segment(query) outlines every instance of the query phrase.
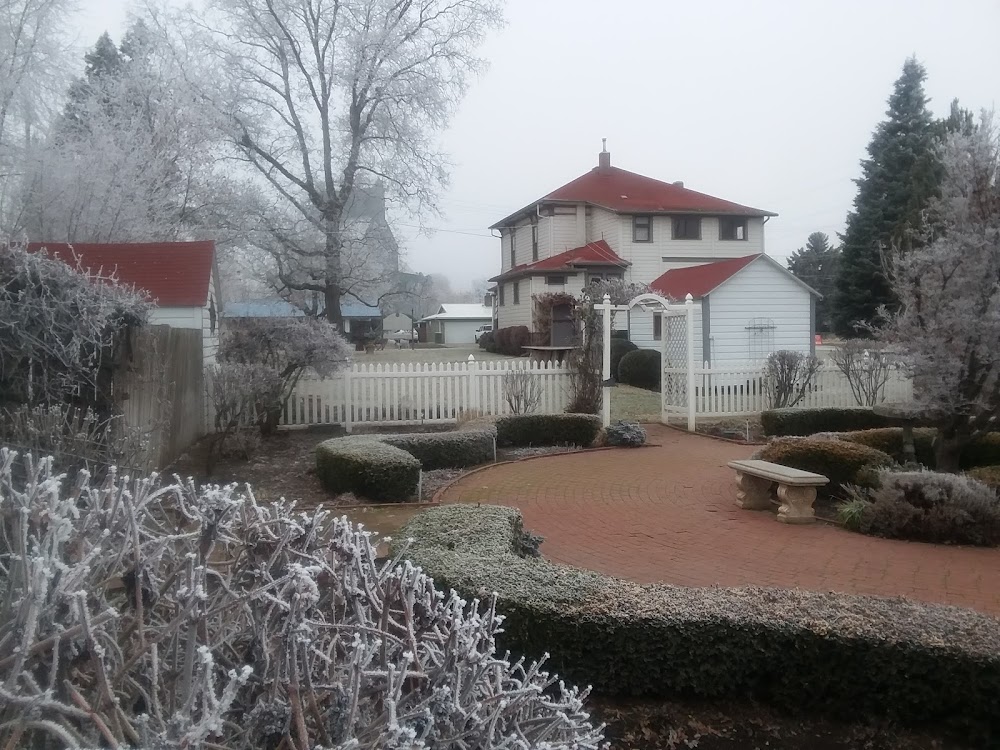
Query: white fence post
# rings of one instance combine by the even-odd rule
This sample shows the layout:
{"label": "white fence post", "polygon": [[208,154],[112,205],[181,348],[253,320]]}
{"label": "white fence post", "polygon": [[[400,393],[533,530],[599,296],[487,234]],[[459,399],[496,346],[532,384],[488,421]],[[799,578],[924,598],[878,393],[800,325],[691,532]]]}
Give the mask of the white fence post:
{"label": "white fence post", "polygon": [[692,432],[696,430],[696,410],[695,387],[695,363],[694,346],[695,338],[694,334],[693,297],[689,292],[685,299],[686,326],[687,334],[687,429]]}
{"label": "white fence post", "polygon": [[481,411],[480,379],[479,375],[480,367],[480,363],[476,361],[467,363],[469,382],[469,401],[470,399],[469,409],[476,412]]}
{"label": "white fence post", "polygon": [[345,369],[343,382],[344,390],[344,396],[343,400],[344,406],[344,426],[347,433],[352,433],[353,414],[352,371],[354,366],[351,365]]}

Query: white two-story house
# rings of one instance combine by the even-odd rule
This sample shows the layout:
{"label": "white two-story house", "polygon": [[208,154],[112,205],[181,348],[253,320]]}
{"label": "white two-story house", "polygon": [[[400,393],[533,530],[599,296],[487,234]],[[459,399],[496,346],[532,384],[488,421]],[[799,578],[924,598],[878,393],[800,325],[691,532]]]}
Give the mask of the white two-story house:
{"label": "white two-story house", "polygon": [[[534,329],[532,296],[551,292],[565,292],[576,296],[592,280],[613,277],[653,285],[672,270],[765,255],[764,228],[772,212],[735,203],[686,188],[682,182],[664,182],[613,166],[607,149],[600,152],[597,167],[492,225],[491,229],[499,232],[501,243],[501,273],[491,280],[497,285],[497,327],[521,325]],[[802,285],[792,283],[798,297],[790,313],[804,333],[796,339],[795,348],[809,347],[811,301],[815,293]],[[637,345],[659,346],[652,332],[662,330],[656,321],[634,314],[628,323]],[[702,303],[695,288],[690,289],[699,308],[697,322],[704,332],[705,357],[710,358],[710,318],[700,313]],[[766,272],[788,276],[780,265],[767,259]],[[766,310],[749,317],[750,307],[759,303],[747,300],[747,317],[768,319]],[[737,342],[733,351],[751,350],[750,342]]]}

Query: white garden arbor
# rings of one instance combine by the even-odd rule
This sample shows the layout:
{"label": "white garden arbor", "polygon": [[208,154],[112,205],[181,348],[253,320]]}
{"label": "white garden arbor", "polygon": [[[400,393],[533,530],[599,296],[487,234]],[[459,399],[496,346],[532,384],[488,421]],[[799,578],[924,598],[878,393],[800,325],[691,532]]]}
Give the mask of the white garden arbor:
{"label": "white garden arbor", "polygon": [[604,295],[602,303],[595,305],[594,309],[602,313],[603,329],[603,383],[602,416],[603,426],[609,426],[611,419],[611,332],[614,312],[628,312],[635,308],[663,315],[661,350],[662,381],[661,386],[661,420],[667,423],[670,417],[687,416],[687,430],[695,431],[695,362],[694,301],[689,293],[683,304],[676,304],[657,294],[646,293],[638,296],[625,305],[613,305],[608,294]]}

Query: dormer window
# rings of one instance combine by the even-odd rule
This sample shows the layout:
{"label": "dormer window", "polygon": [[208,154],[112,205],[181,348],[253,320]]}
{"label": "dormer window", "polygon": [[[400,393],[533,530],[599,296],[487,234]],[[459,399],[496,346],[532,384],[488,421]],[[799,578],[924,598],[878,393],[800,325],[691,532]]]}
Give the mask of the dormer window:
{"label": "dormer window", "polygon": [[632,225],[633,238],[633,242],[652,242],[652,216],[644,215],[637,215],[632,217],[633,227]]}
{"label": "dormer window", "polygon": [[740,217],[720,217],[719,221],[720,227],[720,240],[729,241],[746,240],[748,237],[746,218]]}

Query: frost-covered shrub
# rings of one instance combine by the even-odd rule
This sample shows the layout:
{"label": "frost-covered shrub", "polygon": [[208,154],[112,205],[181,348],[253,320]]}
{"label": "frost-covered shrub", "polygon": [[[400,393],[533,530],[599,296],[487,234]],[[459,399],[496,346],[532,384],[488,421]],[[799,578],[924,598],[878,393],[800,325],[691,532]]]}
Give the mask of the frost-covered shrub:
{"label": "frost-covered shrub", "polygon": [[444,468],[463,468],[495,461],[495,429],[483,428],[441,433],[420,433],[393,435],[365,436],[365,439],[375,439],[406,451],[418,460],[423,470],[432,470]]}
{"label": "frost-covered shrub", "polygon": [[335,494],[353,492],[369,499],[392,502],[404,502],[417,495],[419,490],[421,467],[420,461],[408,452],[368,436],[354,436],[325,440],[316,447],[316,464],[317,476],[324,488]]}
{"label": "frost-covered shrub", "polygon": [[497,446],[514,447],[560,445],[576,445],[586,447],[593,443],[601,429],[600,417],[589,414],[569,414],[507,415],[496,418],[495,423],[497,431]]}
{"label": "frost-covered shrub", "polygon": [[877,482],[877,470],[894,464],[892,458],[881,451],[862,445],[839,440],[789,437],[776,439],[754,452],[753,457],[759,459],[826,476],[830,481],[828,486],[820,490],[836,495],[847,485],[870,486]]}
{"label": "frost-covered shrub", "polygon": [[862,533],[877,536],[927,542],[992,546],[1000,545],[1000,502],[994,489],[972,477],[926,471],[914,472],[880,472],[878,488],[855,491],[850,501],[841,508],[841,516],[847,526]]}
{"label": "frost-covered shrub", "polygon": [[231,487],[198,488],[189,483],[162,486],[155,477],[128,480],[112,475],[102,484],[51,475],[49,462],[29,465],[27,482],[12,479],[13,453],[0,450],[0,747],[58,750],[68,747],[128,747],[161,750],[220,748],[224,750],[270,750],[274,748],[455,749],[511,750],[532,747],[562,750],[597,748],[602,739],[583,706],[587,693],[567,686],[529,661],[509,662],[495,651],[500,624],[493,600],[465,602],[456,593],[442,594],[428,576],[401,558],[379,563],[372,535],[320,509],[299,513],[287,501],[265,505]]}
{"label": "frost-covered shrub", "polygon": [[1000,620],[968,610],[891,598],[757,588],[698,588],[660,584],[642,585],[517,554],[522,519],[516,509],[492,506],[452,505],[431,509],[415,517],[401,533],[414,539],[406,554],[440,585],[470,596],[481,590],[498,592],[497,611],[506,617],[499,646],[533,656],[550,653],[550,663],[571,680],[592,684],[597,695],[627,697],[724,696],[743,701],[749,694],[787,709],[812,709],[843,716],[855,716],[859,707],[906,722],[952,724],[969,737],[977,730],[986,739],[975,746],[992,747],[989,735],[1000,723]]}
{"label": "frost-covered shrub", "polygon": [[618,421],[608,426],[605,430],[605,442],[608,446],[629,447],[638,447],[644,445],[646,440],[647,435],[645,429],[637,423],[622,421]]}

